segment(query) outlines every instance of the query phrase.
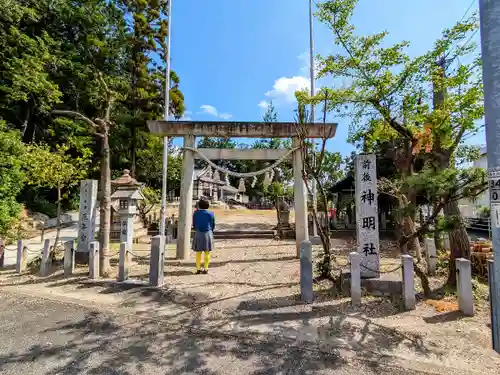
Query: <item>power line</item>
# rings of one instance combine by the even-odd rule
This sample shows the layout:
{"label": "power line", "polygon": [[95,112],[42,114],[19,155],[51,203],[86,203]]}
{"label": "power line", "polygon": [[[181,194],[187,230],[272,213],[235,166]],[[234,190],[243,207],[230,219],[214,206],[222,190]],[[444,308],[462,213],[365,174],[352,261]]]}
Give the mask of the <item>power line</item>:
{"label": "power line", "polygon": [[478,0],[472,0],[471,4],[469,6],[462,17],[459,22],[462,22],[465,18],[473,6],[476,2]]}

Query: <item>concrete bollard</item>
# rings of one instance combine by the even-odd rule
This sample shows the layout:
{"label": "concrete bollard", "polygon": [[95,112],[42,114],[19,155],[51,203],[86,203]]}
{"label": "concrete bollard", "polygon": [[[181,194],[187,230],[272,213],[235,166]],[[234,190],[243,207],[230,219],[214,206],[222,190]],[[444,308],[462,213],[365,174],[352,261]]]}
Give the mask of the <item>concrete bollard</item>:
{"label": "concrete bollard", "polygon": [[500,354],[500,321],[497,320],[500,315],[500,306],[497,306],[497,300],[499,300],[494,297],[499,294],[500,290],[498,290],[497,284],[495,279],[494,260],[488,260],[488,274],[489,296],[491,316],[492,345],[493,349]]}
{"label": "concrete bollard", "polygon": [[415,294],[414,281],[413,258],[409,255],[401,255],[402,266],[402,270],[403,280],[402,279],[404,307],[406,311],[410,310],[414,310],[416,307],[416,301]]}
{"label": "concrete bollard", "polygon": [[429,275],[435,275],[437,266],[437,254],[436,249],[435,242],[433,238],[425,238],[425,246],[426,254],[427,270]]}
{"label": "concrete bollard", "polygon": [[122,282],[127,280],[129,276],[129,255],[128,246],[126,242],[123,242],[120,244],[119,261],[118,281]]}
{"label": "concrete bollard", "polygon": [[361,304],[361,255],[356,252],[352,252],[349,254],[350,268],[351,275],[350,278],[350,286],[351,302],[353,305],[357,305]]}
{"label": "concrete bollard", "polygon": [[308,303],[312,303],[314,298],[313,291],[313,278],[312,245],[311,241],[305,240],[300,243],[300,282],[301,298],[303,302]]}
{"label": "concrete bollard", "polygon": [[1,237],[0,239],[0,268],[2,268],[4,267],[5,259],[5,243],[3,239]]}
{"label": "concrete bollard", "polygon": [[20,274],[21,273],[26,269],[27,256],[27,252],[23,244],[23,240],[18,240],[17,243],[17,250],[16,269],[16,273]]}
{"label": "concrete bollard", "polygon": [[149,274],[149,283],[151,286],[160,287],[164,284],[164,262],[165,240],[165,236],[157,235],[152,238],[151,243],[150,267]]}
{"label": "concrete bollard", "polygon": [[98,241],[94,241],[89,244],[89,278],[92,279],[98,279],[99,277],[100,270],[99,269],[99,250],[100,246]]}
{"label": "concrete bollard", "polygon": [[51,265],[50,246],[50,239],[45,239],[44,242],[41,259],[40,268],[40,275],[43,277],[47,276],[50,272]]}
{"label": "concrete bollard", "polygon": [[472,286],[471,264],[470,261],[464,258],[459,258],[455,260],[456,268],[456,274],[457,288],[459,308],[462,313],[467,316],[474,316],[474,300]]}
{"label": "concrete bollard", "polygon": [[74,271],[75,261],[75,255],[74,240],[70,240],[70,241],[65,242],[64,247],[65,251],[64,252],[64,276],[68,277],[69,276],[73,275]]}

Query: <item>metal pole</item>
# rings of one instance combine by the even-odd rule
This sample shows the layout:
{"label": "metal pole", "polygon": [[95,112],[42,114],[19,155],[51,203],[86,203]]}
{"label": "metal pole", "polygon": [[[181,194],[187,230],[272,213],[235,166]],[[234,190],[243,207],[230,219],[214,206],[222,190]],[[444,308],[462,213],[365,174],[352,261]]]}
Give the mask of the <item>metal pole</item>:
{"label": "metal pole", "polygon": [[496,222],[496,214],[500,209],[499,190],[495,189],[496,182],[500,179],[500,100],[497,100],[500,96],[500,1],[479,0],[482,57],[484,94],[485,121],[487,152],[488,174],[490,182],[490,215],[492,223],[492,242],[494,254],[494,265],[488,268],[493,272],[489,274],[492,315],[491,325],[493,341],[493,349],[500,353],[500,263],[500,227]]}
{"label": "metal pole", "polygon": [[[168,162],[168,137],[163,137],[163,155],[162,178],[162,192],[160,218],[160,235],[164,236],[166,231],[166,217],[167,195],[167,184]],[[171,60],[171,42],[172,0],[168,0],[168,34],[166,58],[165,88],[164,118],[164,122],[169,120],[169,96],[170,82]]]}
{"label": "metal pole", "polygon": [[[313,4],[312,0],[309,0],[309,28],[310,50],[310,95],[314,97],[315,91],[315,83],[314,60],[314,52],[313,29]],[[315,209],[317,206],[317,190],[316,181],[313,177],[311,186],[312,194],[312,204]],[[313,168],[317,167],[316,166],[316,141],[312,138],[313,158],[312,157]],[[315,122],[315,107],[314,103],[311,103],[310,114],[312,124]],[[317,229],[315,220],[313,218],[313,230],[312,236],[317,237]]]}

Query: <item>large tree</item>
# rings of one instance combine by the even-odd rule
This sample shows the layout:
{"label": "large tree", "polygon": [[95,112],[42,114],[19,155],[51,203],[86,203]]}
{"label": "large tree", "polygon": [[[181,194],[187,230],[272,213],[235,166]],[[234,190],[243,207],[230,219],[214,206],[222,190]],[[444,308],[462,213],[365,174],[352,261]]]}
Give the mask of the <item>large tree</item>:
{"label": "large tree", "polygon": [[6,237],[17,218],[20,212],[21,206],[16,199],[21,190],[26,179],[24,167],[26,150],[24,149],[19,132],[15,130],[8,129],[4,121],[0,121],[0,215],[0,240]]}
{"label": "large tree", "polygon": [[[365,152],[382,143],[390,146],[387,152],[399,172],[400,182],[390,184],[389,190],[398,197],[401,207],[402,245],[409,241],[412,248],[419,252],[420,246],[417,239],[414,221],[418,195],[424,195],[434,207],[433,220],[444,206],[447,216],[458,215],[456,202],[460,197],[477,194],[484,185],[484,173],[470,169],[456,170],[452,164],[458,147],[463,141],[463,135],[476,130],[477,120],[482,119],[481,77],[477,62],[464,63],[472,48],[467,41],[477,27],[477,20],[475,16],[460,22],[450,29],[445,30],[442,36],[428,53],[417,57],[410,57],[406,51],[409,41],[387,46],[385,31],[369,36],[357,36],[351,20],[357,4],[357,0],[329,0],[319,4],[318,18],[332,30],[335,44],[339,46],[340,52],[319,58],[321,77],[329,76],[345,79],[346,85],[328,89],[328,109],[337,111],[339,116],[348,116],[352,122],[350,133],[352,141],[358,142]],[[453,256],[467,256],[469,250],[463,226],[458,225],[452,233]],[[443,55],[457,59],[454,64],[447,64],[446,77],[436,63]],[[446,100],[434,108],[433,103],[437,86],[439,92],[447,91]],[[434,161],[434,165],[429,165],[429,159]],[[323,98],[312,99],[318,101]]]}
{"label": "large tree", "polygon": [[[137,149],[148,143],[146,132],[146,120],[159,118],[163,113],[163,109],[165,90],[165,62],[167,58],[171,58],[167,43],[168,33],[168,0],[118,0],[124,12],[130,15],[128,43],[129,48],[128,67],[128,72],[130,79],[130,89],[124,102],[128,115],[127,123],[130,130],[130,165],[131,175],[135,177],[137,164]],[[169,110],[170,114],[178,118],[184,114],[184,98],[179,88],[179,78],[174,71],[170,71],[170,105]]]}

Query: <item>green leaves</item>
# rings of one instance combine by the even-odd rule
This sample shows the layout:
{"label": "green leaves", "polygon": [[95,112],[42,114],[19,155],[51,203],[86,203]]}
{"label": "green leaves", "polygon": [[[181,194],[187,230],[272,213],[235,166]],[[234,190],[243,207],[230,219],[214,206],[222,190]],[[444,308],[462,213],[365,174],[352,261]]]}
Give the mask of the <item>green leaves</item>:
{"label": "green leaves", "polygon": [[58,146],[53,150],[47,145],[38,145],[34,144],[28,146],[26,155],[27,161],[26,167],[29,179],[28,184],[41,187],[66,189],[77,184],[86,177],[90,169],[91,158],[91,151],[87,149],[83,149],[83,154],[79,155],[70,154],[70,149],[68,145]]}
{"label": "green leaves", "polygon": [[8,231],[17,218],[21,208],[20,204],[16,201],[16,197],[21,190],[26,178],[24,169],[25,157],[25,151],[24,146],[20,138],[19,132],[8,129],[4,121],[0,121],[0,236],[5,236]]}

